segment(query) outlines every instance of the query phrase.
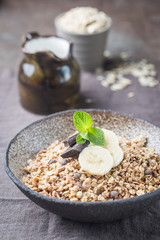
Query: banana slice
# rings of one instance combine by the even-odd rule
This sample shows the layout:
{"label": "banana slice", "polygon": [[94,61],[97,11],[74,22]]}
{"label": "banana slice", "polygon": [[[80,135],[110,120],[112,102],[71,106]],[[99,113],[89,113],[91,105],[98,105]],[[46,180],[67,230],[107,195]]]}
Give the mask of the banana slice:
{"label": "banana slice", "polygon": [[117,146],[116,146],[112,149],[113,148],[108,149],[111,154],[113,158],[114,164],[113,162],[113,167],[114,167],[118,166],[123,159],[124,155],[123,151],[122,150],[119,145]]}
{"label": "banana slice", "polygon": [[[114,167],[118,166],[123,159],[124,155],[124,154],[121,148],[120,148],[118,139],[115,133],[112,131],[106,129],[102,129],[104,133],[105,139],[105,143],[103,147],[104,148],[108,150],[111,154],[113,158],[114,164],[113,162],[113,167]],[[90,144],[89,146],[96,146],[91,143]]]}
{"label": "banana slice", "polygon": [[106,129],[102,129],[104,133],[105,139],[105,143],[104,148],[108,149],[109,151],[109,149],[114,148],[114,147],[119,145],[119,142],[117,137],[115,133],[112,131]]}
{"label": "banana slice", "polygon": [[93,175],[101,175],[101,176],[109,172],[113,166],[113,158],[108,150],[102,147],[98,146],[88,146],[90,147],[86,147],[79,155],[79,162],[82,169]]}
{"label": "banana slice", "polygon": [[118,139],[115,133],[112,131],[106,129],[102,129],[104,133],[105,139],[105,143],[104,148],[108,149],[112,156],[113,156],[113,160],[114,162],[113,167],[115,167],[120,164],[120,163],[123,159],[124,155],[122,149],[120,148]]}

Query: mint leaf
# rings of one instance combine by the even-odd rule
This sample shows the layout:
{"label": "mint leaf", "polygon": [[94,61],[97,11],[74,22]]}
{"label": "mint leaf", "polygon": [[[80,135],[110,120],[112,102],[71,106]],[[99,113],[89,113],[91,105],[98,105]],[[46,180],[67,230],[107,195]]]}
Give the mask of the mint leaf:
{"label": "mint leaf", "polygon": [[86,141],[86,139],[82,138],[81,134],[78,134],[76,138],[76,142],[79,144],[84,144]]}
{"label": "mint leaf", "polygon": [[87,140],[89,140],[88,135],[88,131],[84,131],[86,132],[82,132],[80,133],[81,137]]}
{"label": "mint leaf", "polygon": [[93,124],[91,116],[87,113],[82,111],[77,111],[75,112],[74,112],[73,116],[73,120],[74,124],[78,131],[79,130],[80,132],[84,132],[88,130],[92,125]]}
{"label": "mint leaf", "polygon": [[88,131],[88,137],[90,142],[94,144],[99,146],[103,146],[105,143],[104,133],[101,129],[90,127]]}
{"label": "mint leaf", "polygon": [[80,133],[78,134],[76,138],[76,141],[78,144],[82,144],[86,142],[86,140],[88,140],[95,145],[102,146],[103,146],[105,142],[104,133],[102,130],[97,128],[91,127],[93,123],[91,116],[87,113],[82,111],[75,111],[73,115],[73,121],[75,126]]}

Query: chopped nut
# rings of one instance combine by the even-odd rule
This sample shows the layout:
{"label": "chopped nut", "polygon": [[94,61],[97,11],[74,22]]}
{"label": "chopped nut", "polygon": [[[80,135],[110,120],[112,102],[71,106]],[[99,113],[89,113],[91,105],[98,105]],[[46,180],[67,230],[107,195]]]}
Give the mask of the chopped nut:
{"label": "chopped nut", "polygon": [[135,195],[136,191],[133,189],[131,189],[130,191],[129,189],[129,193],[133,195]]}
{"label": "chopped nut", "polygon": [[105,201],[105,198],[101,195],[98,196],[98,201]]}
{"label": "chopped nut", "polygon": [[83,194],[82,195],[82,191],[78,191],[77,194],[77,198],[81,198]]}
{"label": "chopped nut", "polygon": [[97,188],[97,195],[101,194],[105,189],[103,185],[103,183],[101,184],[99,184]]}
{"label": "chopped nut", "polygon": [[92,179],[89,178],[85,179],[85,180],[82,185],[83,189],[88,190],[90,186],[91,182],[91,180]]}
{"label": "chopped nut", "polygon": [[142,190],[138,190],[136,193],[138,197],[139,196],[144,194],[146,193]]}
{"label": "chopped nut", "polygon": [[109,192],[108,191],[104,191],[102,194],[103,197],[105,198],[109,197]]}

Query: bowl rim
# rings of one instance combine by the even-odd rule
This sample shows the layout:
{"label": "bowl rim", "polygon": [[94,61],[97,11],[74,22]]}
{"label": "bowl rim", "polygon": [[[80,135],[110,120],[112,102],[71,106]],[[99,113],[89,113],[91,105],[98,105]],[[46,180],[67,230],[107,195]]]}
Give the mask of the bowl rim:
{"label": "bowl rim", "polygon": [[86,202],[70,201],[71,200],[60,199],[53,197],[46,196],[39,193],[26,186],[22,181],[17,178],[11,170],[9,166],[9,159],[8,157],[10,148],[12,144],[23,131],[26,130],[32,126],[36,124],[63,114],[73,113],[75,111],[84,111],[91,112],[106,113],[110,113],[127,117],[144,122],[145,123],[149,123],[151,126],[160,130],[160,128],[151,123],[140,118],[134,117],[134,115],[132,114],[124,114],[116,112],[111,110],[101,109],[96,109],[92,108],[88,109],[84,108],[79,108],[81,109],[75,109],[58,112],[52,114],[33,122],[22,129],[11,139],[7,147],[4,158],[4,167],[6,172],[10,178],[20,189],[24,190],[24,192],[29,192],[30,195],[39,199],[45,200],[46,201],[55,203],[60,204],[80,206],[84,206],[84,205],[88,206],[92,206],[96,205],[97,206],[101,205],[106,206],[116,205],[119,204],[119,205],[133,203],[137,202],[136,203],[144,201],[152,198],[157,196],[157,201],[158,199],[158,194],[160,199],[160,188],[157,189],[149,193],[146,193],[140,196],[132,197],[134,198],[123,199],[109,200],[103,201],[99,201],[89,202],[91,201]]}
{"label": "bowl rim", "polygon": [[107,25],[100,30],[100,31],[92,33],[76,33],[66,30],[60,26],[59,22],[58,24],[59,19],[67,12],[63,12],[61,13],[55,17],[54,22],[54,24],[57,30],[59,29],[61,31],[66,34],[73,36],[79,36],[86,37],[98,35],[105,32],[109,31],[112,25],[112,18],[106,14],[108,19],[108,25]]}

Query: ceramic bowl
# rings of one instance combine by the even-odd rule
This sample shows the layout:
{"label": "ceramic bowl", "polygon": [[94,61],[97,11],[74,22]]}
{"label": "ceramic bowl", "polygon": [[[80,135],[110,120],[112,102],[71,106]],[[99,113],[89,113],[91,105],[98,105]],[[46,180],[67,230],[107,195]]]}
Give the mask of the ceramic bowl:
{"label": "ceramic bowl", "polygon": [[59,19],[65,14],[63,13],[59,15],[55,18],[56,35],[69,39],[74,43],[73,50],[73,56],[75,57],[79,64],[82,70],[90,71],[95,70],[95,68],[101,67],[104,59],[103,53],[105,49],[109,31],[111,27],[112,21],[110,17],[108,17],[108,25],[101,30],[101,31],[91,34],[78,34],[66,31],[59,26]]}
{"label": "ceramic bowl", "polygon": [[[6,152],[5,161],[5,170],[11,179],[24,194],[34,202],[43,208],[51,212],[66,218],[79,221],[88,222],[101,222],[112,221],[130,216],[138,213],[153,204],[160,199],[160,188],[154,191],[141,196],[127,199],[99,202],[75,202],[67,200],[63,200],[45,196],[33,191],[22,183],[22,177],[24,174],[24,167],[26,164],[28,159],[33,157],[38,151],[45,148],[57,139],[62,140],[75,131],[72,118],[74,110],[70,110],[51,115],[28,126],[17,134],[10,142]],[[104,110],[93,110],[83,109],[90,113],[96,126],[97,126],[113,130],[117,134],[130,138],[138,136],[141,134],[145,135],[148,139],[148,146],[153,145],[155,148],[156,152],[160,154],[160,129],[152,124],[142,120],[112,112],[108,112]]]}

